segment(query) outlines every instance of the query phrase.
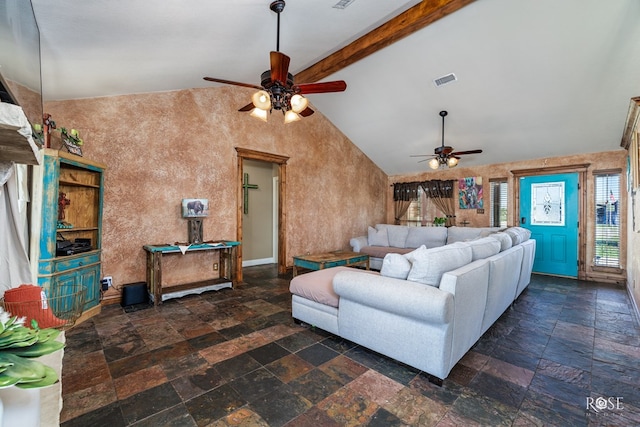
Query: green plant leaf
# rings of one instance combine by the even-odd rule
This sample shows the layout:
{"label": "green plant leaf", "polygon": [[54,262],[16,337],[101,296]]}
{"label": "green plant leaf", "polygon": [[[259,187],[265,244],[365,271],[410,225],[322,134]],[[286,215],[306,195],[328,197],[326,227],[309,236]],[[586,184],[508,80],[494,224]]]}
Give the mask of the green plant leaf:
{"label": "green plant leaf", "polygon": [[38,381],[23,383],[17,383],[15,386],[24,389],[30,389],[43,387],[55,384],[58,380],[58,376],[54,369],[45,365],[45,377]]}
{"label": "green plant leaf", "polygon": [[37,357],[52,353],[63,348],[64,347],[64,343],[57,341],[49,341],[41,343],[37,343],[28,347],[11,349],[11,353],[17,356],[30,358],[33,357]]}
{"label": "green plant leaf", "polygon": [[6,387],[17,384],[19,380],[19,379],[1,374],[0,375],[0,387]]}
{"label": "green plant leaf", "polygon": [[17,378],[21,382],[38,381],[45,377],[46,374],[45,369],[45,365],[37,361],[24,358],[10,354],[4,354],[3,356],[4,362],[8,361],[13,363],[13,365],[8,367],[2,374],[3,376]]}

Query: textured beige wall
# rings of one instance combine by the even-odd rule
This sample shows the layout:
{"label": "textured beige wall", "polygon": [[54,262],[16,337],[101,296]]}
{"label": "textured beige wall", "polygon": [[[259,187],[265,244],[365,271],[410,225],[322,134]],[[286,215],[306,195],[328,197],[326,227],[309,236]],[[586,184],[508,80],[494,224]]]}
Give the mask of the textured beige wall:
{"label": "textured beige wall", "polygon": [[[103,227],[103,275],[112,275],[116,285],[145,280],[145,253],[141,247],[146,244],[183,242],[187,240],[187,224],[180,214],[179,203],[185,197],[209,198],[211,213],[204,221],[204,239],[236,239],[236,187],[237,159],[235,146],[291,157],[287,163],[286,202],[287,265],[292,265],[292,256],[297,254],[349,248],[348,241],[369,224],[383,221],[386,207],[385,193],[380,190],[387,185],[387,176],[325,118],[319,113],[295,123],[283,125],[281,112],[274,111],[267,124],[235,110],[248,102],[252,91],[241,88],[222,87],[214,88],[64,101],[46,103],[45,108],[60,127],[77,128],[85,142],[84,157],[106,164]],[[176,277],[165,277],[166,283],[200,277],[207,273],[212,274],[211,260],[192,255],[167,261],[177,265],[167,265],[166,271],[177,271]]]}
{"label": "textured beige wall", "polygon": [[[509,189],[513,189],[513,175],[511,171],[516,170],[589,164],[587,171],[587,188],[583,189],[586,202],[586,218],[587,222],[586,241],[585,271],[588,278],[594,280],[603,280],[622,283],[625,281],[625,272],[611,269],[593,268],[592,263],[594,255],[592,244],[595,232],[595,220],[594,171],[619,169],[621,173],[621,200],[627,200],[626,189],[626,151],[622,150],[585,154],[554,158],[545,158],[518,162],[495,164],[471,168],[464,168],[464,156],[459,166],[453,169],[446,169],[415,174],[390,176],[387,194],[387,222],[393,222],[393,197],[390,185],[396,182],[406,182],[436,179],[445,180],[476,176],[482,176],[484,188],[484,198],[488,197],[488,187],[489,179],[500,178],[508,178]],[[456,209],[456,219],[458,224],[468,220],[470,226],[489,226],[490,220],[488,205],[482,215],[475,210],[466,210]],[[508,225],[517,225],[514,208],[514,194],[510,191],[508,201]],[[621,239],[621,252],[626,255],[626,217],[625,208],[621,207],[621,223],[623,227]],[[626,264],[626,259],[623,255],[621,263],[624,270]]]}

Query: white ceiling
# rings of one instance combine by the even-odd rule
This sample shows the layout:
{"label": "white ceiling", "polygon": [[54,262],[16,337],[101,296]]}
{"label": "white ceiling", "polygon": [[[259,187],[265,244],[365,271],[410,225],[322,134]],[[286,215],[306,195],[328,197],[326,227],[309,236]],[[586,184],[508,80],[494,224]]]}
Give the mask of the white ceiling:
{"label": "white ceiling", "polygon": [[[461,164],[467,166],[619,149],[630,98],[640,94],[640,2],[633,0],[478,0],[415,33],[339,71],[323,80],[343,79],[349,85],[344,93],[309,95],[310,102],[389,175],[429,170],[411,154],[430,154],[441,142],[441,110],[447,110],[445,142],[457,151],[483,149],[484,153],[462,157]],[[32,0],[41,35],[43,87],[45,101],[216,86],[201,79],[204,75],[259,85],[260,74],[269,68],[269,52],[276,47],[276,14],[269,10],[270,0],[165,0],[154,2],[146,0],[57,0],[53,6],[49,0]],[[396,0],[357,0],[344,10],[331,8],[338,0],[289,0],[281,17],[280,50],[291,57],[290,73],[298,73],[420,2]],[[432,80],[453,72],[459,80],[438,88]],[[233,109],[228,114],[242,114]]]}

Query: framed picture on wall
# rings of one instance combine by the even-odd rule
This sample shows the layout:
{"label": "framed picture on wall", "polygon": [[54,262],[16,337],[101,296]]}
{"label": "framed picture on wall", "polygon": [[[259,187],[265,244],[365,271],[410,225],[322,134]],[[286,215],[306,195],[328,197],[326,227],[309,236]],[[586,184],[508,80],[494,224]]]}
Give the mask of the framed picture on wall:
{"label": "framed picture on wall", "polygon": [[196,198],[189,198],[185,199],[182,199],[182,216],[185,218],[190,218],[207,217],[209,214],[209,204],[208,199]]}

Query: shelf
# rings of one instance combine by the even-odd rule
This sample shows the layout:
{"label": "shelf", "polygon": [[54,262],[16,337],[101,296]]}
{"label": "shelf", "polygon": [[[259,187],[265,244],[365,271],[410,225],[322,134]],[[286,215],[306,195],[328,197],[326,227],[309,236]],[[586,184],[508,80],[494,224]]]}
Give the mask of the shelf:
{"label": "shelf", "polygon": [[64,180],[60,179],[59,182],[60,185],[64,185],[78,187],[96,188],[99,189],[100,185],[89,184],[72,181]]}
{"label": "shelf", "polygon": [[99,231],[98,227],[76,227],[72,228],[57,228],[56,231],[59,232],[69,233],[70,232],[78,232],[95,231]]}

